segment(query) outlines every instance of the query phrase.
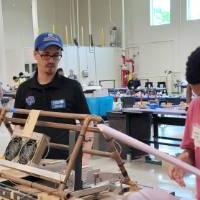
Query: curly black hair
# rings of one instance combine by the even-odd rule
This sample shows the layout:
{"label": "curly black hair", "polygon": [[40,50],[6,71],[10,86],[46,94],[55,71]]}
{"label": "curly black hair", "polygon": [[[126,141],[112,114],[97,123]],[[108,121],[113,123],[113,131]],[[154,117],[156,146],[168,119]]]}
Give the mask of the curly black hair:
{"label": "curly black hair", "polygon": [[195,49],[188,58],[186,65],[186,80],[187,80],[189,84],[199,84],[200,82],[200,47],[199,47]]}

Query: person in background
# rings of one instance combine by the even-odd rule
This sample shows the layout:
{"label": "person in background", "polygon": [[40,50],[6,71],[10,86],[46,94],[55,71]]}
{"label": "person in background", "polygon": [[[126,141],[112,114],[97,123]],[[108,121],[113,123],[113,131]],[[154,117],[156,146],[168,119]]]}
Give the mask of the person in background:
{"label": "person in background", "polygon": [[62,68],[58,68],[57,71],[58,74],[62,76],[64,76],[64,72]]}
{"label": "person in background", "polygon": [[141,87],[141,83],[139,79],[137,79],[136,73],[131,73],[129,74],[128,89],[131,90],[136,90],[140,85]]}
{"label": "person in background", "polygon": [[14,86],[15,89],[17,89],[21,83],[22,83],[28,79],[30,77],[25,77],[23,72],[21,72],[20,71],[19,76],[13,76]]}
{"label": "person in background", "polygon": [[[80,84],[76,81],[59,75],[57,71],[58,64],[62,56],[63,47],[63,43],[59,35],[52,33],[47,32],[41,34],[36,38],[35,42],[33,55],[37,63],[37,69],[33,77],[24,82],[19,85],[17,92],[14,106],[15,108],[43,110],[48,111],[68,113],[75,113],[90,114],[88,106]],[[50,137],[50,142],[68,145],[69,143],[69,135],[66,129],[59,129],[47,127],[36,127],[34,131],[45,134]],[[68,151],[55,149],[51,148],[48,154],[47,158],[54,159],[67,159],[68,155]],[[69,119],[58,118],[54,118],[46,116],[40,116],[38,120],[45,121],[50,121],[60,123],[75,124],[75,120]],[[21,114],[14,113],[12,117],[24,118],[28,117]],[[17,125],[16,129],[22,128]]]}
{"label": "person in background", "polygon": [[[200,170],[200,114],[200,47],[198,47],[195,51],[191,53],[186,64],[186,79],[190,85],[191,88],[197,97],[195,98],[190,102],[188,110],[186,119],[184,135],[182,140],[181,147],[181,148],[185,150],[178,156],[179,159],[196,167]],[[185,182],[184,182],[183,178],[186,173],[185,171],[179,168],[174,166],[170,166],[168,172],[171,179],[176,181],[180,186],[185,186]],[[200,200],[200,177],[196,177],[196,182],[197,200]]]}
{"label": "person in background", "polygon": [[69,70],[69,74],[68,78],[75,80],[77,80],[77,76],[75,75],[73,70],[71,69]]}

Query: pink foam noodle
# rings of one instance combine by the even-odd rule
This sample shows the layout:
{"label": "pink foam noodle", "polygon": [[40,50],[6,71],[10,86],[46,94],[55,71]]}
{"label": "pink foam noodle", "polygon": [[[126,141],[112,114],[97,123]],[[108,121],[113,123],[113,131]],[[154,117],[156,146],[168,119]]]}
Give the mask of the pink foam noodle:
{"label": "pink foam noodle", "polygon": [[131,137],[121,132],[109,127],[102,124],[99,124],[98,127],[101,132],[104,133],[109,136],[126,144],[132,147],[143,151],[150,154],[154,155],[162,160],[164,160],[185,170],[186,171],[196,175],[200,177],[200,170],[174,157],[170,156],[169,155],[158,150]]}

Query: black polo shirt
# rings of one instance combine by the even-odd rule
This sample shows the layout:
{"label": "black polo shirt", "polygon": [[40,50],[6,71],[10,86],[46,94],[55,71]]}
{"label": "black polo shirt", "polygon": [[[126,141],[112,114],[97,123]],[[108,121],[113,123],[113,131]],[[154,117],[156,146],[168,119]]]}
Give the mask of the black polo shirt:
{"label": "black polo shirt", "polygon": [[[50,111],[69,113],[74,113],[89,114],[89,111],[87,103],[83,93],[81,85],[75,80],[70,79],[60,75],[56,74],[53,80],[49,83],[45,85],[40,85],[37,80],[37,72],[32,78],[26,81],[20,85],[17,91],[14,107],[16,108],[41,110]],[[69,144],[69,135],[67,129],[58,129],[46,127],[36,127],[34,131],[46,134],[51,138],[51,142],[63,144]],[[60,150],[54,149],[50,149],[48,154],[48,158],[66,159],[68,155],[67,151]],[[75,124],[75,121],[71,119],[53,118],[52,117],[40,116],[38,120],[46,121],[50,121],[60,123],[64,123]],[[23,118],[28,117],[23,115],[14,113],[12,117],[19,117]]]}

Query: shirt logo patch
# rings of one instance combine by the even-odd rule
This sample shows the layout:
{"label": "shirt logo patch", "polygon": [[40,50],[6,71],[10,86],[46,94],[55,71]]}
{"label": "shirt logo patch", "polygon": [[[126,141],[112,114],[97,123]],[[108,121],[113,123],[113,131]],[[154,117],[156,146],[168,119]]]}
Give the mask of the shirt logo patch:
{"label": "shirt logo patch", "polygon": [[66,103],[65,99],[61,99],[59,100],[52,100],[51,103],[51,108],[53,109],[57,109],[66,108]]}
{"label": "shirt logo patch", "polygon": [[35,104],[35,97],[33,96],[28,96],[25,100],[28,106],[33,106],[31,105]]}

